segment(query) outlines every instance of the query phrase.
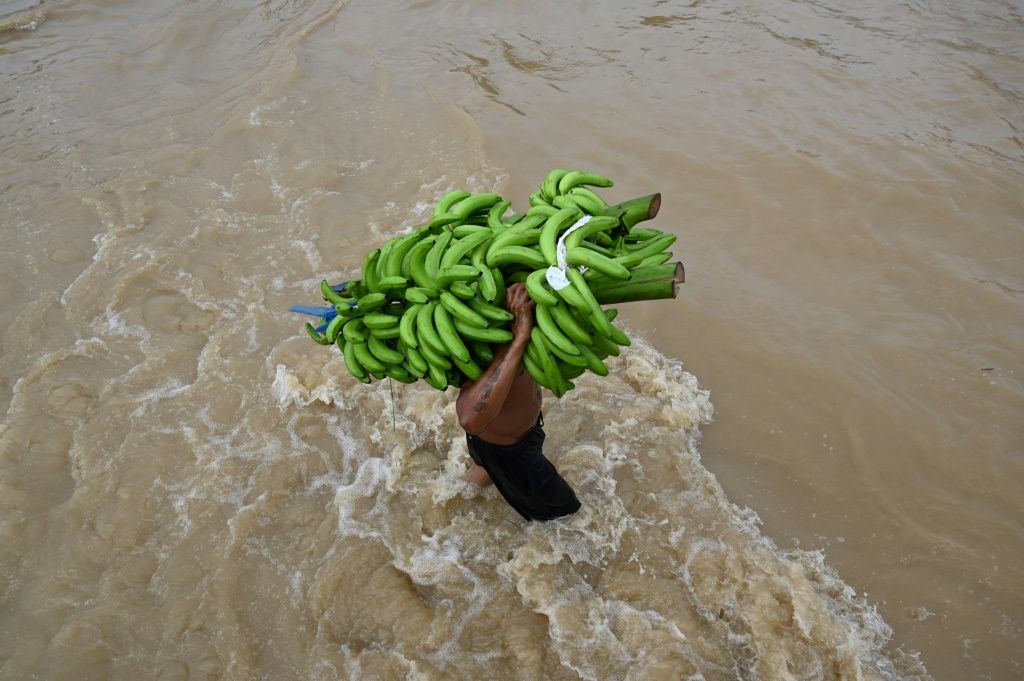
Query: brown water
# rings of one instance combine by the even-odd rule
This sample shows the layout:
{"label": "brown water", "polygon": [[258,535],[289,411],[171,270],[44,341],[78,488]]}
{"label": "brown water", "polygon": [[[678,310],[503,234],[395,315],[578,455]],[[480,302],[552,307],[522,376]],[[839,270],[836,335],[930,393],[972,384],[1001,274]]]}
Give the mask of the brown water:
{"label": "brown water", "polygon": [[[371,2],[25,2],[0,4],[0,320],[3,330],[0,360],[0,679],[576,679],[1012,679],[1024,676],[1024,507],[1019,500],[1024,464],[1024,7],[999,1],[701,3]],[[521,210],[535,183],[553,166],[593,168],[616,179],[612,200],[661,190],[665,198],[656,226],[677,233],[688,280],[676,301],[624,305],[624,322],[638,340],[603,379],[586,378],[563,400],[546,399],[549,452],[585,505],[571,520],[525,525],[493,490],[477,491],[458,481],[468,459],[448,394],[417,386],[361,385],[346,376],[337,353],[310,344],[289,304],[315,302],[318,280],[348,278],[371,246],[420,222],[440,194],[453,187],[501,191]]]}

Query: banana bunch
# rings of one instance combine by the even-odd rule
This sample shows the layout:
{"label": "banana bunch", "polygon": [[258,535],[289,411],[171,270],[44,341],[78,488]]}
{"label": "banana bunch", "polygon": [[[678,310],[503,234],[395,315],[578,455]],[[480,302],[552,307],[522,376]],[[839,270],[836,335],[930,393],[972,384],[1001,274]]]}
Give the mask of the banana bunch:
{"label": "banana bunch", "polygon": [[676,284],[683,280],[681,263],[665,264],[673,255],[667,251],[677,237],[657,230],[637,228],[639,222],[655,217],[661,202],[657,194],[610,206],[589,187],[611,187],[612,181],[595,173],[556,169],[546,176],[525,213],[507,214],[511,204],[496,193],[447,192],[438,202],[431,221],[372,250],[363,261],[362,278],[336,287],[321,281],[321,294],[334,308],[318,308],[320,327],[307,323],[306,330],[317,343],[338,345],[349,373],[364,382],[389,377],[409,384],[421,378],[438,390],[479,378],[494,356],[493,346],[510,342],[512,314],[504,308],[506,282],[522,282],[535,305],[536,321],[522,362],[536,382],[560,396],[573,387],[572,380],[588,370],[603,376],[609,372],[603,360],[631,342],[626,334],[613,324],[617,310],[601,308],[603,304],[674,297]]}

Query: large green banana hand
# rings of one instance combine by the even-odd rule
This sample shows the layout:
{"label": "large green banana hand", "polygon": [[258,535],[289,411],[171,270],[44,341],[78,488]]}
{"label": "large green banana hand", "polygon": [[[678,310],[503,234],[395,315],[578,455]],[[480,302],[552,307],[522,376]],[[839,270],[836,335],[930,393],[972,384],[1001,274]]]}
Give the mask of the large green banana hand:
{"label": "large green banana hand", "polygon": [[[362,263],[362,279],[351,281],[341,294],[322,281],[320,287],[323,297],[338,311],[321,334],[309,323],[306,330],[317,343],[338,345],[350,374],[363,382],[386,377],[406,383],[422,379],[439,390],[478,378],[494,356],[494,347],[513,340],[508,325],[513,316],[505,309],[505,282],[522,281],[535,305],[535,322],[522,362],[533,379],[559,397],[574,387],[571,381],[587,370],[602,376],[609,372],[603,360],[631,342],[627,335],[612,323],[615,311],[601,309],[601,303],[674,297],[676,284],[682,281],[681,264],[667,264],[675,235],[635,225],[656,215],[660,206],[660,194],[641,197],[612,206],[588,187],[611,187],[611,180],[595,173],[552,169],[530,199],[530,210],[505,216],[511,205],[496,194],[452,190],[440,198],[429,222],[370,251]],[[569,285],[556,290],[547,281],[551,265],[564,266]],[[558,263],[558,238],[565,240],[564,263]],[[589,220],[566,236],[566,231],[585,214]]]}

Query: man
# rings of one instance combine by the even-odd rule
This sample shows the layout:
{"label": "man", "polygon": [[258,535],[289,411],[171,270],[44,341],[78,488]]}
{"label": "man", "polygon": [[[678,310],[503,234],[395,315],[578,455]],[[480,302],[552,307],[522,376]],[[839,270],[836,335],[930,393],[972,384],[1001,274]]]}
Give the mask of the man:
{"label": "man", "polygon": [[469,453],[475,463],[464,477],[467,481],[482,487],[493,483],[509,504],[527,520],[547,520],[574,513],[581,507],[572,489],[542,454],[544,435],[541,411],[541,388],[526,371],[521,360],[533,327],[533,304],[522,283],[515,283],[507,289],[507,307],[515,316],[512,328],[514,339],[495,353],[493,361],[478,379],[462,384],[456,405],[460,426],[466,431]]}

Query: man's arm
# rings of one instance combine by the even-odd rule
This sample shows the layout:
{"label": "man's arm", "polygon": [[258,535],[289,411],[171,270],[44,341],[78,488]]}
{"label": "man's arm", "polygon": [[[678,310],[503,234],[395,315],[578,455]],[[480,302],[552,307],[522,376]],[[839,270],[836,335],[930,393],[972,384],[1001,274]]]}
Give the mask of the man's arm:
{"label": "man's arm", "polygon": [[475,435],[484,431],[501,410],[514,380],[521,367],[521,360],[530,336],[533,325],[533,304],[522,283],[516,283],[509,287],[507,293],[507,307],[515,316],[512,329],[514,336],[513,341],[496,352],[492,362],[478,379],[463,386],[457,399],[456,406],[460,425],[468,434]]}

